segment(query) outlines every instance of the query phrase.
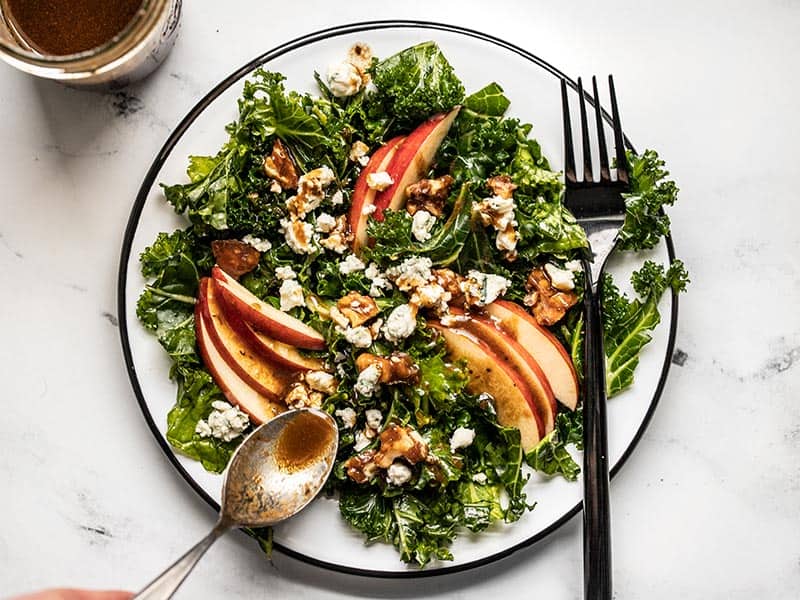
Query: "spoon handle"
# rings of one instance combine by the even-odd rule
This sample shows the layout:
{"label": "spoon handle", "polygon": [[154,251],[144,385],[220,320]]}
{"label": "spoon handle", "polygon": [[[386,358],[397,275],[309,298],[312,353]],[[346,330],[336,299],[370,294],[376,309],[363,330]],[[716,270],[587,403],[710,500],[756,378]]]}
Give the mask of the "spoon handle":
{"label": "spoon handle", "polygon": [[173,595],[208,549],[217,539],[231,528],[231,523],[221,519],[206,537],[200,541],[135,596],[133,600],[169,600]]}

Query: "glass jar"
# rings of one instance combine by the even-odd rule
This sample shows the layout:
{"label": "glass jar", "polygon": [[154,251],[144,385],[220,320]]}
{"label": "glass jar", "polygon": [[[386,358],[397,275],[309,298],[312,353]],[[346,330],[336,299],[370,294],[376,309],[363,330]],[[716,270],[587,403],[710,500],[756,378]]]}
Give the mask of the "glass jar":
{"label": "glass jar", "polygon": [[35,50],[16,31],[2,0],[0,0],[0,58],[18,69],[36,76],[62,81],[70,85],[81,86],[123,85],[146,76],[162,62],[173,46],[178,32],[182,0],[143,0],[141,6],[126,27],[106,43],[86,51],[64,55],[48,55]]}

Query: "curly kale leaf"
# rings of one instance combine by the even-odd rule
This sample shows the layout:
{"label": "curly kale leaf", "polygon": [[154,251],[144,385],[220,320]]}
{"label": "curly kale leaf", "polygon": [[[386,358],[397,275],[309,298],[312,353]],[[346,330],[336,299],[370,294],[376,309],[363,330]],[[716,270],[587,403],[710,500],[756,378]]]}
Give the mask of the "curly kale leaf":
{"label": "curly kale leaf", "polygon": [[579,409],[573,412],[560,412],[556,419],[555,428],[532,449],[526,456],[526,462],[537,471],[550,476],[559,474],[569,481],[575,481],[581,469],[570,454],[566,447],[574,444],[578,450],[582,449],[583,435],[582,413]]}
{"label": "curly kale leaf", "polygon": [[689,280],[687,272],[682,262],[676,259],[666,271],[663,266],[647,260],[641,269],[632,275],[631,282],[639,298],[631,299],[621,293],[609,275],[605,275],[602,285],[604,340],[607,363],[607,393],[610,398],[632,385],[634,371],[639,361],[639,355],[642,349],[651,339],[650,332],[661,322],[657,304],[664,292],[669,289],[676,293],[684,291]]}
{"label": "curly kale leaf", "polygon": [[438,46],[433,41],[427,41],[406,49],[373,65],[371,72],[373,81],[377,89],[375,100],[382,111],[394,117],[394,129],[399,130],[408,130],[434,114],[446,111],[461,103],[464,98],[464,87]]}
{"label": "curly kale leaf", "polygon": [[669,234],[670,228],[670,221],[663,208],[674,204],[677,199],[678,189],[674,181],[665,179],[670,173],[663,168],[665,164],[654,150],[647,150],[641,155],[636,155],[631,152],[627,153],[631,185],[631,192],[625,195],[627,212],[624,224],[619,235],[619,247],[628,250],[640,250],[653,248],[661,238]]}
{"label": "curly kale leaf", "polygon": [[462,112],[467,118],[474,115],[499,117],[503,115],[510,105],[509,99],[504,95],[502,87],[494,81],[464,99],[463,103]]}

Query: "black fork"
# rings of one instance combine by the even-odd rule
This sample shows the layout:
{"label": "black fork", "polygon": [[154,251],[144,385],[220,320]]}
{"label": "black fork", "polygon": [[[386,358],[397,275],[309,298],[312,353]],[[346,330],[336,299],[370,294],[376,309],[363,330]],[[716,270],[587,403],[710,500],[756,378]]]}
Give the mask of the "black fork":
{"label": "black fork", "polygon": [[596,78],[592,77],[600,173],[599,181],[594,179],[586,100],[582,80],[578,78],[583,162],[582,179],[577,177],[566,81],[562,80],[561,84],[565,147],[565,204],[585,230],[594,260],[583,262],[585,277],[584,311],[585,315],[583,416],[584,422],[584,455],[583,470],[584,492],[584,598],[594,600],[612,600],[612,584],[608,451],[606,417],[605,355],[603,350],[601,300],[602,273],[607,259],[614,247],[625,217],[625,204],[622,194],[630,189],[624,142],[613,81],[609,75],[609,82],[616,161],[616,178],[612,179],[606,144]]}

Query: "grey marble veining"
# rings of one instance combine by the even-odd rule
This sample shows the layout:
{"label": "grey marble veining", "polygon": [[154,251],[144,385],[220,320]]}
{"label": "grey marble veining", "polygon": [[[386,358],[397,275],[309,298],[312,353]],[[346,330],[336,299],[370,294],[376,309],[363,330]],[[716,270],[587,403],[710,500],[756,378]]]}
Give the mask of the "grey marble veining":
{"label": "grey marble veining", "polygon": [[[485,30],[531,50],[573,76],[614,72],[627,132],[638,147],[659,149],[683,193],[671,213],[676,249],[691,271],[692,285],[681,301],[678,337],[669,380],[649,431],[612,485],[615,578],[618,598],[792,600],[800,589],[800,281],[796,145],[800,137],[795,70],[800,61],[800,2],[785,0],[765,2],[548,2],[405,2],[389,11],[365,3],[339,5],[313,0],[294,4],[184,2],[185,18],[177,46],[162,68],[146,81],[109,93],[79,91],[31,79],[0,63],[0,373],[2,403],[0,469],[0,595],[56,586],[138,588],[207,531],[215,516],[179,478],[151,436],[133,396],[122,361],[116,310],[116,278],[121,238],[139,182],[167,135],[201,96],[236,67],[278,43],[333,24],[379,18],[424,18]],[[380,581],[327,572],[278,554],[269,564],[246,537],[234,534],[220,541],[179,594],[178,598],[481,598],[518,593],[556,599],[579,599],[582,591],[580,520],[574,519],[542,543],[493,565],[461,574],[412,582]]]}

